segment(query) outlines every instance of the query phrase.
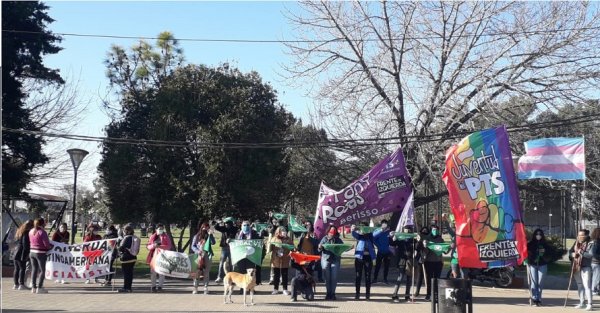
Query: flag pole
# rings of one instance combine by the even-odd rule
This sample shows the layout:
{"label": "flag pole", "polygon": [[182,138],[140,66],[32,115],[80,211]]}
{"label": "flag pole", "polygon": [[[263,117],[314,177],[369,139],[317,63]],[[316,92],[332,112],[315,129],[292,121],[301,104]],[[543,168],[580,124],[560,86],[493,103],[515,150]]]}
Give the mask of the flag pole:
{"label": "flag pole", "polygon": [[[585,169],[584,171],[584,176],[582,189],[581,196],[581,202],[580,217],[579,215],[581,225],[580,225],[582,230],[584,226],[583,214],[585,206],[585,196],[586,184],[587,178],[585,174]],[[585,135],[585,133],[581,136],[583,137],[583,142],[585,148]],[[585,149],[584,150],[584,167],[585,165]]]}

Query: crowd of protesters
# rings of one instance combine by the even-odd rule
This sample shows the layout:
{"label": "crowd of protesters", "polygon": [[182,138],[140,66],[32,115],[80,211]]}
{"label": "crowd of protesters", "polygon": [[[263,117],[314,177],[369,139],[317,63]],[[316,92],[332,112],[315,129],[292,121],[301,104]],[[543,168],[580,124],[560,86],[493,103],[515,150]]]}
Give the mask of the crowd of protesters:
{"label": "crowd of protesters", "polygon": [[[299,294],[310,300],[314,300],[314,287],[317,282],[324,283],[326,300],[337,300],[336,291],[343,257],[324,248],[327,244],[343,244],[341,233],[346,229],[330,226],[322,238],[317,238],[312,223],[308,220],[302,225],[307,231],[295,234],[288,229],[287,220],[272,217],[267,227],[258,228],[259,223],[246,220],[237,222],[232,218],[209,222],[204,220],[197,226],[197,232],[191,239],[191,251],[197,255],[199,273],[193,279],[193,294],[198,293],[198,286],[202,285],[204,294],[209,294],[210,273],[214,254],[212,246],[217,244],[214,232],[221,232],[219,246],[221,251],[215,284],[219,284],[228,270],[244,273],[250,268],[255,268],[257,286],[262,284],[262,267],[245,258],[232,265],[230,245],[230,240],[259,239],[264,240],[262,258],[270,254],[270,275],[269,284],[273,286],[272,295],[283,294],[296,301]],[[432,300],[431,279],[442,277],[443,259],[441,255],[430,250],[428,243],[443,243],[441,229],[435,224],[420,228],[418,233],[408,236],[398,236],[389,228],[388,221],[382,220],[379,228],[367,227],[366,223],[351,226],[355,279],[355,299],[371,299],[371,285],[378,282],[380,272],[383,284],[390,285],[389,270],[391,266],[397,269],[398,276],[394,279],[391,297],[394,302],[411,301],[420,296],[421,287],[425,281],[426,288],[425,302]],[[14,274],[14,290],[28,289],[33,293],[48,293],[44,287],[46,255],[52,246],[42,217],[22,223],[15,233]],[[592,311],[592,294],[599,294],[600,272],[600,228],[596,228],[591,235],[588,230],[580,229],[576,241],[568,252],[578,290],[579,302],[576,307]],[[123,275],[123,286],[118,292],[132,292],[133,275],[141,240],[135,235],[133,226],[129,224],[118,229],[113,225],[107,225],[104,236],[99,235],[99,225],[88,225],[83,242],[114,238],[116,242],[110,262],[110,274],[104,277],[103,286],[112,286],[115,260],[119,260]],[[552,248],[541,229],[535,229],[528,244],[528,257],[526,262],[531,304],[541,307],[544,277],[547,273]],[[158,250],[173,250],[173,245],[163,223],[155,226],[146,246],[148,253],[146,261],[149,265]],[[453,278],[469,278],[465,270],[459,267],[455,231],[448,222],[447,231],[450,237],[450,249],[446,251],[450,258],[450,268],[449,275]],[[150,292],[163,292],[165,277],[150,269]],[[52,235],[52,241],[68,244],[70,237],[66,224],[62,223]],[[299,264],[289,257],[292,251],[307,255],[320,256],[320,260]],[[28,264],[31,268],[31,286],[25,286]],[[409,234],[414,232],[413,226],[405,226],[399,232]],[[399,294],[403,283],[405,287],[403,298]],[[294,236],[298,242],[294,246]],[[66,283],[63,279],[56,283]]]}

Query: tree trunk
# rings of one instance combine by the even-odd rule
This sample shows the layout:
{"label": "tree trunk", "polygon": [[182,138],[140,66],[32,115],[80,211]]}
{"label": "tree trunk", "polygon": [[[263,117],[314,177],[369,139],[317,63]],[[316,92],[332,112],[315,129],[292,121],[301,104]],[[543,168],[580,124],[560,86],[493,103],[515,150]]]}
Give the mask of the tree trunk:
{"label": "tree trunk", "polygon": [[171,242],[171,246],[174,247],[175,247],[175,244],[171,230],[170,223],[171,222],[167,221],[165,223],[165,229],[168,235]]}
{"label": "tree trunk", "polygon": [[178,244],[177,245],[178,249],[176,250],[179,252],[183,252],[182,245],[183,236],[186,229],[188,225],[184,225],[179,236]]}

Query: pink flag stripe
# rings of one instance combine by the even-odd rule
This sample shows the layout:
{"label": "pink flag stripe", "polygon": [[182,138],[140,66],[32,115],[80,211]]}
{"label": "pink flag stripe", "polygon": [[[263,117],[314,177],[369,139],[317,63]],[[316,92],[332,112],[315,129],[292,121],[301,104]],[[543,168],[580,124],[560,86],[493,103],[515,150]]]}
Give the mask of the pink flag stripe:
{"label": "pink flag stripe", "polygon": [[550,164],[528,163],[519,163],[518,168],[519,168],[519,172],[536,171],[561,172],[585,172],[585,163],[563,164]]}
{"label": "pink flag stripe", "polygon": [[519,158],[519,163],[531,163],[552,164],[566,164],[581,163],[585,163],[585,154],[574,154],[572,155],[544,155],[536,156],[526,155]]}
{"label": "pink flag stripe", "polygon": [[584,154],[584,145],[582,144],[580,145],[558,146],[549,146],[526,149],[526,155],[534,156],[541,155],[552,155],[575,154]]}

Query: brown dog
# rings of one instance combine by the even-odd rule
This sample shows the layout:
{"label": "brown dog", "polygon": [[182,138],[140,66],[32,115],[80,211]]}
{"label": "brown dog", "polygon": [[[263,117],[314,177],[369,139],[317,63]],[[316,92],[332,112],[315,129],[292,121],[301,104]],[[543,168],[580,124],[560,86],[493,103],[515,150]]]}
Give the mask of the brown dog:
{"label": "brown dog", "polygon": [[254,305],[253,301],[254,289],[256,285],[255,268],[248,268],[246,274],[242,274],[234,272],[227,272],[223,280],[224,286],[224,304],[233,303],[231,298],[233,291],[234,286],[237,286],[243,289],[244,305],[247,305],[246,298],[247,292],[250,292],[251,300],[250,305]]}

